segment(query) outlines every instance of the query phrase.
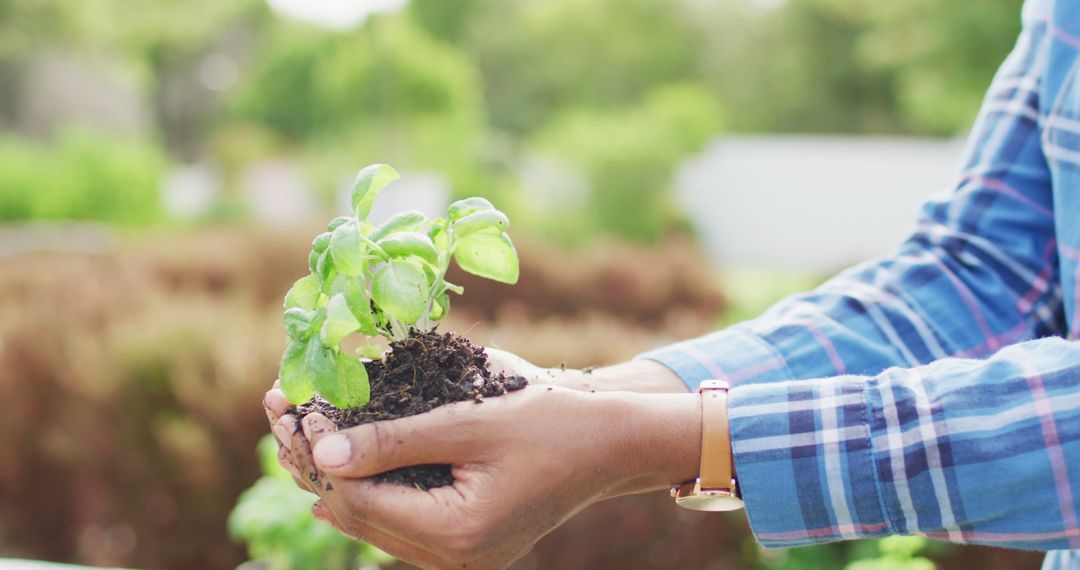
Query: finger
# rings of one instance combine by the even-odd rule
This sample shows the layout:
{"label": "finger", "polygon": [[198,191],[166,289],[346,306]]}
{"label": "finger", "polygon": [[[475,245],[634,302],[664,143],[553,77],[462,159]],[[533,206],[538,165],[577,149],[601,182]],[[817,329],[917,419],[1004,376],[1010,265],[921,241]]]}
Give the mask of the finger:
{"label": "finger", "polygon": [[283,391],[275,387],[265,393],[263,403],[265,412],[271,424],[275,423],[293,406],[286,397]]}
{"label": "finger", "polygon": [[298,487],[305,491],[314,492],[310,485],[303,480],[299,471],[293,463],[291,454],[285,446],[281,446],[278,455],[278,464],[290,474]]}
{"label": "finger", "polygon": [[313,447],[319,439],[337,431],[337,426],[322,414],[318,413],[312,413],[307,415],[302,419],[301,424],[305,436]]}
{"label": "finger", "polygon": [[436,555],[413,544],[400,539],[363,522],[351,522],[350,529],[346,530],[328,506],[322,501],[317,501],[312,508],[313,517],[328,523],[342,534],[350,538],[368,543],[379,548],[398,559],[412,565],[427,568],[432,568],[445,566],[446,562]]}
{"label": "finger", "polygon": [[296,431],[296,423],[295,418],[291,415],[287,414],[282,416],[272,425],[271,429],[276,438],[281,445],[287,448],[291,451],[292,443],[292,439]]}
{"label": "finger", "polygon": [[339,514],[352,527],[361,522],[389,536],[421,545],[434,544],[448,532],[447,521],[451,519],[454,511],[461,509],[462,497],[461,492],[453,487],[439,487],[423,491],[410,486],[388,483],[376,483],[370,479],[350,479],[326,476],[326,482],[334,489],[333,493],[321,493],[322,497],[335,513]]}
{"label": "finger", "polygon": [[322,470],[329,474],[344,477],[366,477],[401,467],[425,464],[452,464],[475,459],[476,450],[477,414],[462,413],[461,404],[451,404],[423,414],[395,420],[362,425],[332,433],[323,433],[313,446],[315,463]]}
{"label": "finger", "polygon": [[361,540],[356,534],[349,531],[345,528],[324,501],[321,499],[315,502],[312,506],[312,514],[315,519],[320,520],[329,524],[335,528],[339,533],[354,540]]}
{"label": "finger", "polygon": [[299,472],[302,480],[308,482],[313,489],[317,490],[322,487],[321,474],[312,459],[311,446],[302,429],[298,429],[294,416],[286,416],[280,421],[292,426],[290,449],[293,463]]}

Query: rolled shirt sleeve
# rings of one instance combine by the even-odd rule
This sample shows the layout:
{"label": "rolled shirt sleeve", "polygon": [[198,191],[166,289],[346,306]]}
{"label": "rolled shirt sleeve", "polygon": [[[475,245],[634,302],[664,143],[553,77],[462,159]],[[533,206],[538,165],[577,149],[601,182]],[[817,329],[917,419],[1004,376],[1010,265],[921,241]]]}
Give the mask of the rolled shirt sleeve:
{"label": "rolled shirt sleeve", "polygon": [[1080,403],[1080,345],[1057,337],[1013,345],[985,360],[947,359],[922,367],[889,369],[874,377],[852,376],[743,385],[731,391],[730,416],[735,463],[751,527],[757,540],[767,547],[784,547],[898,533],[924,536],[958,542],[1043,550],[1079,547],[1077,491],[1080,485]]}

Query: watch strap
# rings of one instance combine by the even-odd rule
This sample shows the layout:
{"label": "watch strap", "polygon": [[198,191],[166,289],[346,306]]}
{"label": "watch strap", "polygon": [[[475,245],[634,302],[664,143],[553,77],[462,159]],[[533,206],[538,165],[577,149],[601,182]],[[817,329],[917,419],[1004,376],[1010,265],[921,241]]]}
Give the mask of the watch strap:
{"label": "watch strap", "polygon": [[727,403],[728,399],[728,383],[720,381],[705,381],[699,387],[702,410],[702,439],[701,464],[699,476],[700,489],[732,491],[733,483],[731,442],[729,429]]}

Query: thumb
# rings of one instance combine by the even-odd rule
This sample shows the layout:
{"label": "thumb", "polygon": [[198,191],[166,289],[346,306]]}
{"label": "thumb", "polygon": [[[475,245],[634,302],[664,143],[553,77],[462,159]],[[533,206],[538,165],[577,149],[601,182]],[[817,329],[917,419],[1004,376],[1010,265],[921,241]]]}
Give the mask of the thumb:
{"label": "thumb", "polygon": [[478,414],[463,413],[462,407],[471,403],[448,405],[426,413],[405,418],[362,425],[335,432],[329,430],[312,434],[313,458],[319,469],[332,476],[362,478],[407,466],[430,464],[459,464],[475,460],[474,453],[478,447],[475,435],[480,433]]}

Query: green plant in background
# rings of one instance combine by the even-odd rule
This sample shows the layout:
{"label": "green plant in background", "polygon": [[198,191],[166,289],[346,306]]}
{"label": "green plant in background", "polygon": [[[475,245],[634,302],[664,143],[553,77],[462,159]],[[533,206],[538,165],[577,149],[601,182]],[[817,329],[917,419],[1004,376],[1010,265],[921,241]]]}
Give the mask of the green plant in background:
{"label": "green plant in background", "polygon": [[929,545],[927,539],[915,536],[891,536],[877,541],[877,545],[880,555],[874,558],[852,561],[845,566],[845,570],[933,570],[937,567],[931,560],[915,555]]}
{"label": "green plant in background", "polygon": [[630,107],[602,109],[578,108],[559,115],[534,138],[533,147],[537,152],[553,156],[580,171],[588,185],[585,208],[568,209],[549,219],[554,225],[548,232],[553,238],[577,242],[598,233],[612,235],[641,242],[653,242],[679,222],[680,216],[670,198],[671,183],[676,166],[682,158],[701,149],[702,145],[719,132],[723,124],[722,113],[713,95],[695,82],[663,86],[652,92],[639,104]]}
{"label": "green plant in background", "polygon": [[144,225],[161,219],[160,186],[168,161],[158,148],[143,141],[73,130],[62,132],[51,144],[41,144],[4,136],[0,140],[0,221],[27,219],[65,219],[105,221],[122,225]]}
{"label": "green plant in background", "polygon": [[[367,337],[381,336],[393,340],[405,339],[412,330],[427,331],[449,311],[449,292],[462,293],[462,288],[444,280],[452,258],[470,274],[509,284],[517,283],[520,268],[516,251],[506,231],[510,220],[484,198],[469,198],[452,203],[445,218],[427,219],[423,212],[402,212],[375,226],[367,219],[377,194],[400,175],[388,165],[376,164],[359,171],[352,194],[352,215],[334,218],[326,231],[314,239],[309,260],[311,274],[298,280],[286,294],[284,320],[289,339],[280,367],[281,388],[292,403],[306,403],[316,392],[339,409],[364,406],[369,400],[370,390],[366,369],[360,360],[340,349],[341,340],[356,331]],[[357,350],[362,357],[379,358],[383,350],[370,342]]]}
{"label": "green plant in background", "polygon": [[266,563],[268,570],[342,570],[363,567],[369,568],[390,563],[393,558],[373,546],[344,537],[328,524],[314,519],[309,513],[315,497],[296,486],[290,474],[277,464],[278,442],[268,434],[260,440],[257,450],[264,474],[254,485],[242,494],[228,521],[228,528],[233,538],[247,543],[249,554],[252,558]]}
{"label": "green plant in background", "polygon": [[937,566],[929,559],[915,554],[921,553],[939,558],[957,550],[956,545],[933,541],[921,537],[907,536],[891,536],[885,538],[831,543],[791,549],[764,551],[749,537],[743,545],[744,556],[758,559],[755,567],[764,570],[833,570],[840,568],[847,570],[932,570]]}

